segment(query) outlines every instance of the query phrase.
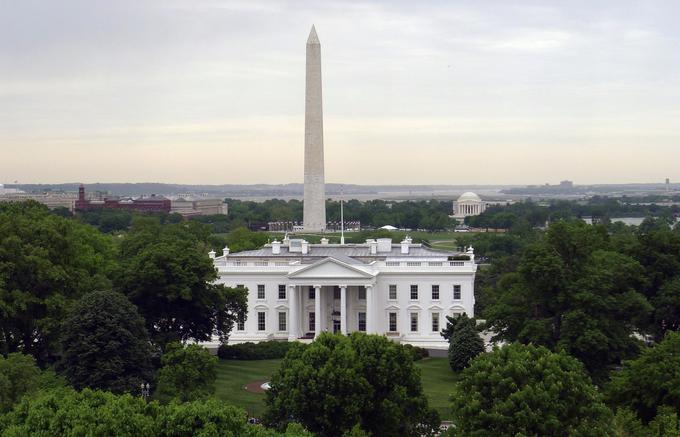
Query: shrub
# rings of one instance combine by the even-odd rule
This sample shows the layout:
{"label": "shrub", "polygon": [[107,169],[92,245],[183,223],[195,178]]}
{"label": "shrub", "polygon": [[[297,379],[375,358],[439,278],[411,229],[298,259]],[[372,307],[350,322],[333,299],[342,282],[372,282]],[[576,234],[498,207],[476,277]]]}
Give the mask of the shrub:
{"label": "shrub", "polygon": [[429,357],[429,352],[427,349],[415,346],[409,344],[405,344],[404,347],[407,351],[411,353],[413,358],[413,361],[418,361]]}
{"label": "shrub", "polygon": [[158,373],[158,388],[157,392],[158,398],[165,401],[174,398],[184,402],[205,398],[213,394],[215,390],[217,359],[209,353],[207,349],[195,344],[184,346],[178,343],[169,343],[161,360],[163,366]]}
{"label": "shrub", "polygon": [[218,356],[220,359],[233,360],[258,360],[283,358],[295,342],[275,341],[266,341],[264,342],[255,343],[249,342],[232,345],[222,344],[218,350]]}

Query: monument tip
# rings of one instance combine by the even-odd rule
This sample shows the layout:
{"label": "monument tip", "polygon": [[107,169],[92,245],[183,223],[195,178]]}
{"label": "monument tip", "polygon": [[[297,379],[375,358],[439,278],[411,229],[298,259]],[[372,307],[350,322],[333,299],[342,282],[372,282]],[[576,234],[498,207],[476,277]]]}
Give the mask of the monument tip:
{"label": "monument tip", "polygon": [[314,26],[313,24],[307,41],[307,44],[318,44],[320,43]]}

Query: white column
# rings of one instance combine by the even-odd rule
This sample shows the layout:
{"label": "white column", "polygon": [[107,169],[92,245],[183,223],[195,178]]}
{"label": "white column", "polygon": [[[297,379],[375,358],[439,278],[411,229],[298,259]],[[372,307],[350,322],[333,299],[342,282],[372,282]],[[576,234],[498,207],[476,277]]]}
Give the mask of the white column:
{"label": "white column", "polygon": [[347,327],[347,300],[346,296],[347,286],[345,285],[340,285],[341,297],[340,307],[341,319],[340,318],[341,326],[341,334],[347,335],[348,330]]}
{"label": "white column", "polygon": [[315,292],[315,339],[321,332],[321,286],[314,286]]}
{"label": "white column", "polygon": [[289,341],[296,341],[299,337],[299,325],[300,317],[298,305],[298,287],[295,285],[289,285],[288,291],[289,305],[289,322],[288,320]]}
{"label": "white column", "polygon": [[373,285],[366,285],[366,332],[369,334],[374,334],[377,328],[376,319],[374,313],[374,304],[375,302],[373,294]]}

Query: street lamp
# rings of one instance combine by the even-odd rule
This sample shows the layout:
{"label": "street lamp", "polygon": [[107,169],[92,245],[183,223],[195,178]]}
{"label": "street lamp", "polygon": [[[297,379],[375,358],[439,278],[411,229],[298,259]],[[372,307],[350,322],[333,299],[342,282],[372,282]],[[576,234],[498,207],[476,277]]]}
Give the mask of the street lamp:
{"label": "street lamp", "polygon": [[145,383],[141,383],[141,394],[145,401],[148,401],[148,399],[150,391],[150,385],[147,381],[146,385]]}

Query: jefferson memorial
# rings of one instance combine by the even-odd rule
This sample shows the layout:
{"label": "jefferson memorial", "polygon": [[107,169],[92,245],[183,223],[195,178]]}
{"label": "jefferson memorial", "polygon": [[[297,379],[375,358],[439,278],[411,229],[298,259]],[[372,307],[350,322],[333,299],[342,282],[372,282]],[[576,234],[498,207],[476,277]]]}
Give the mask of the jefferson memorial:
{"label": "jefferson memorial", "polygon": [[[219,276],[217,282],[232,287],[246,288],[248,292],[248,313],[246,319],[239,321],[228,341],[235,342],[274,340],[309,341],[324,331],[347,333],[358,331],[385,335],[396,341],[433,349],[447,349],[447,343],[440,335],[449,315],[474,314],[474,281],[477,268],[472,247],[462,253],[434,250],[412,242],[408,236],[398,243],[389,238],[370,239],[358,244],[346,244],[342,235],[339,244],[331,244],[327,238],[322,238],[320,244],[311,244],[303,238],[286,238],[281,241],[273,241],[260,249],[234,253],[225,247],[221,256],[209,252]],[[307,42],[306,96],[305,105],[305,157],[303,219],[305,232],[324,233],[326,228],[322,108],[320,42],[313,26]]]}

